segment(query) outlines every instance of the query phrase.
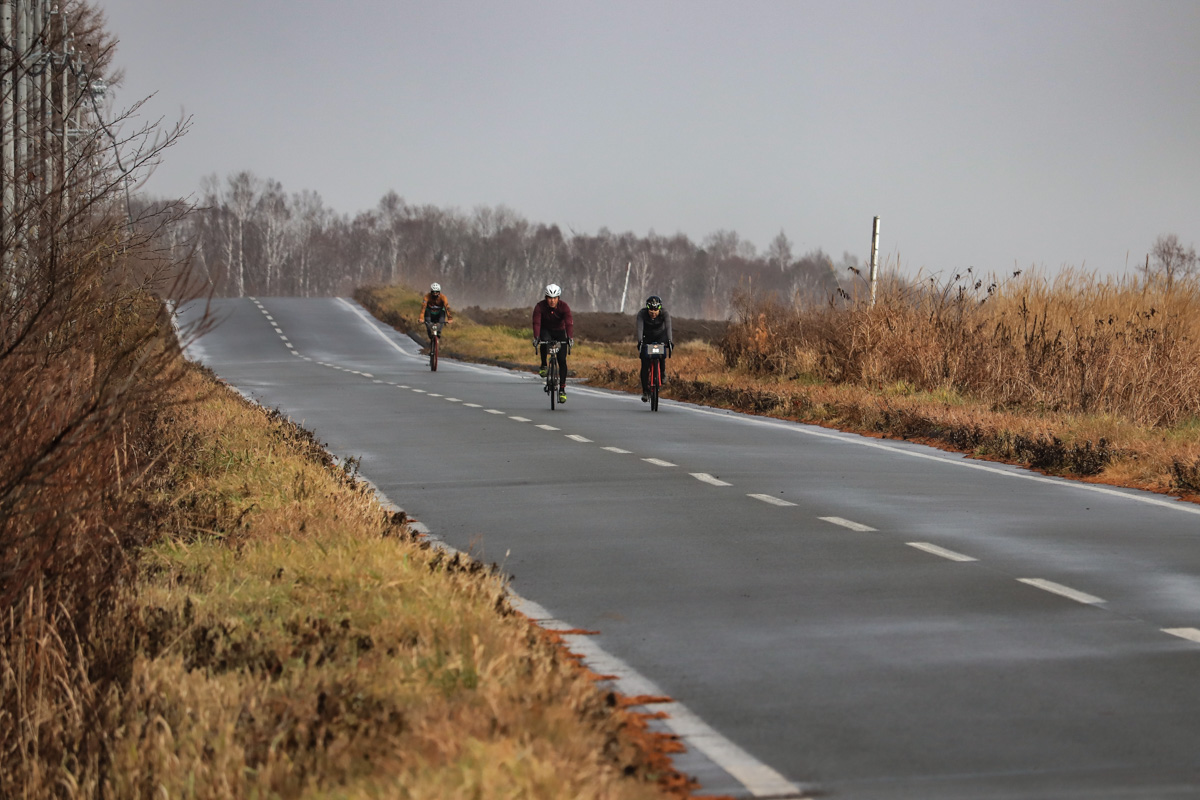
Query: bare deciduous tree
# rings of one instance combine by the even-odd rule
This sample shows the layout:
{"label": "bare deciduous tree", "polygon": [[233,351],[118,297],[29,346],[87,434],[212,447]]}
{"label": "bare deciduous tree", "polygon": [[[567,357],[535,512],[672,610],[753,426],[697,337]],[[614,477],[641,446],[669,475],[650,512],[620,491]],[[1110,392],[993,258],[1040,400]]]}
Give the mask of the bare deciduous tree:
{"label": "bare deciduous tree", "polygon": [[1148,279],[1158,277],[1164,280],[1168,288],[1172,287],[1176,281],[1194,275],[1197,271],[1198,262],[1196,250],[1191,246],[1185,248],[1174,233],[1161,235],[1155,241],[1146,265],[1143,269]]}

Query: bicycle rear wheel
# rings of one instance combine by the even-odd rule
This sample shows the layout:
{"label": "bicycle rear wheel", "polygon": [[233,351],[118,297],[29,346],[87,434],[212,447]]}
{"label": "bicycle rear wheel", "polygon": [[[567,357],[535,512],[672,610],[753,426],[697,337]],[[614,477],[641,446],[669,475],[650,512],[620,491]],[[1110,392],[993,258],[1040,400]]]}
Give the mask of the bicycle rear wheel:
{"label": "bicycle rear wheel", "polygon": [[439,345],[440,337],[436,335],[432,337],[430,345],[430,365],[431,371],[436,371],[438,366]]}

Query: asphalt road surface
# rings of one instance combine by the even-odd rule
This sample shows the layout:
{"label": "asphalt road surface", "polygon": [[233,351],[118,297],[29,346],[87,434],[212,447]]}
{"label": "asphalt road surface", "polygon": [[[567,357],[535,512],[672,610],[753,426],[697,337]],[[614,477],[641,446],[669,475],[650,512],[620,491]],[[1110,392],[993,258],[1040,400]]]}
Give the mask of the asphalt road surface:
{"label": "asphalt road surface", "polygon": [[[1200,507],[1145,493],[1066,481],[922,447],[665,401],[655,414],[635,396],[570,386],[568,402],[553,412],[536,377],[523,373],[444,360],[433,373],[413,342],[375,322],[355,303],[337,299],[266,298],[216,301],[220,324],[189,352],[249,396],[305,425],[338,456],[361,458],[361,474],[448,545],[501,564],[534,616],[598,633],[573,639],[602,673],[621,675],[621,691],[649,688],[672,696],[670,725],[685,736],[690,751],[676,762],[703,781],[703,791],[758,797],[907,798],[1200,798]],[[197,308],[180,310],[185,327]]]}

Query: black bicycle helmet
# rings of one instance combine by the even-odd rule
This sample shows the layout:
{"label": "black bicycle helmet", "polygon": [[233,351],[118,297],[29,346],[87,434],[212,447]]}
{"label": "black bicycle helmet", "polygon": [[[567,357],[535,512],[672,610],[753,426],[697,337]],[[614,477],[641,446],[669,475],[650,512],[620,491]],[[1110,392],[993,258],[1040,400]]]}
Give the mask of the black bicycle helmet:
{"label": "black bicycle helmet", "polygon": [[661,310],[663,305],[661,298],[655,295],[648,298],[646,302],[646,308],[650,310]]}

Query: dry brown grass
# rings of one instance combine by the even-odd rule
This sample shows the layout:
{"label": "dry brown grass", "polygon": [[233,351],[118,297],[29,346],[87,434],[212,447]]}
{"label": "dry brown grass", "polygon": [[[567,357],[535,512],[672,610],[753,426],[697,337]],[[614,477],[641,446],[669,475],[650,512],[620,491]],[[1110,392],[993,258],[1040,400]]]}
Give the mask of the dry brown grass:
{"label": "dry brown grass", "polygon": [[[1192,497],[1200,494],[1200,285],[1194,282],[1148,282],[1134,277],[1105,279],[1070,271],[1051,277],[1027,273],[1003,281],[965,273],[947,282],[885,283],[874,306],[853,302],[821,308],[795,308],[770,300],[744,298],[724,340],[716,348],[695,342],[677,347],[668,367],[664,396],[882,436],[912,439],[986,458],[1021,464],[1050,473]],[[638,363],[628,347],[591,346],[571,354],[572,373],[595,384],[636,392]],[[464,336],[457,349],[466,356],[495,361],[503,346],[477,344],[508,334],[512,353],[523,332],[495,329],[487,336]],[[532,356],[517,356],[517,363],[533,364]],[[405,330],[402,314],[392,320]]]}
{"label": "dry brown grass", "polygon": [[153,441],[167,456],[139,497],[152,514],[151,544],[126,560],[138,573],[111,585],[110,600],[79,632],[37,591],[4,621],[7,646],[0,650],[0,797],[176,797],[643,798],[687,795],[693,787],[663,757],[673,742],[647,732],[644,722],[598,686],[555,639],[509,608],[506,580],[492,567],[429,547],[410,531],[402,517],[384,511],[347,464],[338,465],[302,428],[251,405],[196,370],[174,386],[155,421]]}
{"label": "dry brown grass", "polygon": [[[430,548],[383,510],[347,469],[339,469],[303,431],[281,418],[269,420],[228,392],[177,410],[168,429],[191,432],[177,442],[173,477],[163,485],[170,537],[146,555],[135,615],[139,654],[113,739],[112,796],[278,797],[662,797],[658,780],[670,778],[636,738],[636,717],[626,713],[529,621],[509,609],[504,578],[478,562]],[[194,382],[192,391],[212,393]]]}

